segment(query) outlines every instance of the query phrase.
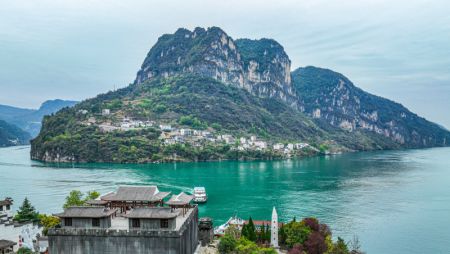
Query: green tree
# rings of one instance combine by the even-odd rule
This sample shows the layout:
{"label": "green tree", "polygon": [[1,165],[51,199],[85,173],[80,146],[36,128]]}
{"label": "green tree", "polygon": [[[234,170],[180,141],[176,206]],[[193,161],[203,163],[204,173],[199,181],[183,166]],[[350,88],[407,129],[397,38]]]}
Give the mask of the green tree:
{"label": "green tree", "polygon": [[235,238],[232,235],[226,234],[224,236],[220,238],[220,241],[218,247],[219,253],[223,254],[232,253],[236,248],[237,242]]}
{"label": "green tree", "polygon": [[72,206],[81,206],[85,205],[86,201],[98,198],[100,195],[100,193],[94,190],[92,191],[88,191],[85,196],[81,191],[77,190],[72,190],[66,198],[66,201],[62,208],[66,208]]}
{"label": "green tree", "polygon": [[38,219],[39,214],[31,204],[28,199],[29,198],[25,198],[22,204],[19,208],[16,215],[15,214],[14,220],[18,221],[19,222],[34,222],[39,221],[39,217]]}
{"label": "green tree", "polygon": [[86,195],[85,201],[96,199],[100,196],[100,193],[94,190],[92,191],[88,191]]}
{"label": "green tree", "polygon": [[254,242],[250,240],[245,237],[241,237],[237,242],[236,251],[239,254],[249,254],[258,253],[258,249],[259,249],[255,242]]}
{"label": "green tree", "polygon": [[28,248],[24,247],[22,247],[18,249],[17,254],[33,254],[32,250]]}
{"label": "green tree", "polygon": [[347,245],[343,239],[339,237],[338,237],[337,241],[332,246],[331,251],[328,252],[328,254],[348,254],[350,253]]}
{"label": "green tree", "polygon": [[253,222],[252,218],[250,216],[248,223],[249,224],[245,224],[242,229],[242,236],[246,237],[249,240],[254,242],[257,240],[256,229]]}
{"label": "green tree", "polygon": [[293,221],[285,225],[286,243],[286,245],[290,246],[288,247],[293,247],[293,245],[297,243],[302,244],[307,240],[312,231],[310,228],[303,223],[301,222],[297,222]]}
{"label": "green tree", "polygon": [[40,223],[43,227],[43,235],[47,235],[48,229],[52,228],[60,224],[60,220],[58,217],[44,214],[40,214],[39,217]]}
{"label": "green tree", "polygon": [[66,208],[72,206],[80,206],[84,205],[85,201],[83,199],[83,195],[81,191],[77,190],[72,190],[66,198],[66,201],[64,205],[63,204],[63,208]]}

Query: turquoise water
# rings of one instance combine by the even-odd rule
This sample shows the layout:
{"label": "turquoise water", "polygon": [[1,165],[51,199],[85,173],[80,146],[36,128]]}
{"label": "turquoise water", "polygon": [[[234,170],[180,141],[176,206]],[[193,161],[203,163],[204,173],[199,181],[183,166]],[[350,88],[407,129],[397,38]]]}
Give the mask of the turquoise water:
{"label": "turquoise water", "polygon": [[115,190],[118,185],[135,184],[157,184],[161,189],[174,192],[189,191],[195,186],[205,186],[209,196],[208,203],[200,207],[200,216],[211,216],[217,226],[236,213],[244,219],[251,215],[254,219],[269,219],[272,206],[276,206],[281,220],[313,216],[330,225],[335,236],[342,236],[348,241],[356,234],[362,243],[363,249],[369,253],[450,253],[450,148],[357,153],[297,160],[253,162],[215,162],[137,165],[117,165],[95,164],[51,166],[29,160],[29,147],[0,148],[0,197],[11,196],[16,200],[15,210],[26,195],[39,211],[49,213],[59,212],[68,192],[73,189],[85,191],[94,189],[103,192]]}

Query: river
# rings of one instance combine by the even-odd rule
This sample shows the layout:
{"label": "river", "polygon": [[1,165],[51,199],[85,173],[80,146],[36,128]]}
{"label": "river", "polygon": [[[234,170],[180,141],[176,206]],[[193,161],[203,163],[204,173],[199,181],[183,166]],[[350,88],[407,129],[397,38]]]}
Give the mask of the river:
{"label": "river", "polygon": [[354,234],[358,236],[364,250],[368,253],[450,253],[450,148],[366,152],[293,160],[245,162],[213,162],[135,165],[89,164],[46,164],[29,160],[29,146],[0,148],[0,198],[10,196],[15,200],[14,209],[18,208],[24,197],[28,197],[38,211],[48,213],[60,212],[65,196],[73,189],[84,191],[95,190],[103,193],[114,190],[120,185],[157,185],[162,191],[189,191],[195,186],[205,186],[209,197],[208,203],[200,206],[200,216],[211,216],[217,226],[236,213],[243,218],[270,219],[272,207],[276,206],[281,221],[289,221],[295,216],[299,218],[314,216],[331,226],[334,235],[350,241]]}

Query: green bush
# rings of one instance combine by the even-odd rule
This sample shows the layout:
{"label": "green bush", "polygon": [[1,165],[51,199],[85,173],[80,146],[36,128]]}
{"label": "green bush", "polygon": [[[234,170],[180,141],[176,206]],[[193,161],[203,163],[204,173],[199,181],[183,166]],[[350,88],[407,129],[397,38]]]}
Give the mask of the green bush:
{"label": "green bush", "polygon": [[220,238],[220,241],[218,247],[219,253],[223,254],[232,253],[236,248],[237,243],[236,239],[233,236],[226,234],[224,236]]}

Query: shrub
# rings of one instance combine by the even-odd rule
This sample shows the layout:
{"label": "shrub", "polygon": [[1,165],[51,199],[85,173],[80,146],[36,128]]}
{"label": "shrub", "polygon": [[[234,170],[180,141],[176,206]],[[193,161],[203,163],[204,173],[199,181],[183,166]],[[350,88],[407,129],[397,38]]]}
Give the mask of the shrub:
{"label": "shrub", "polygon": [[229,253],[233,252],[236,248],[237,243],[236,239],[233,236],[226,234],[222,237],[221,238],[218,247],[220,253],[223,254]]}

